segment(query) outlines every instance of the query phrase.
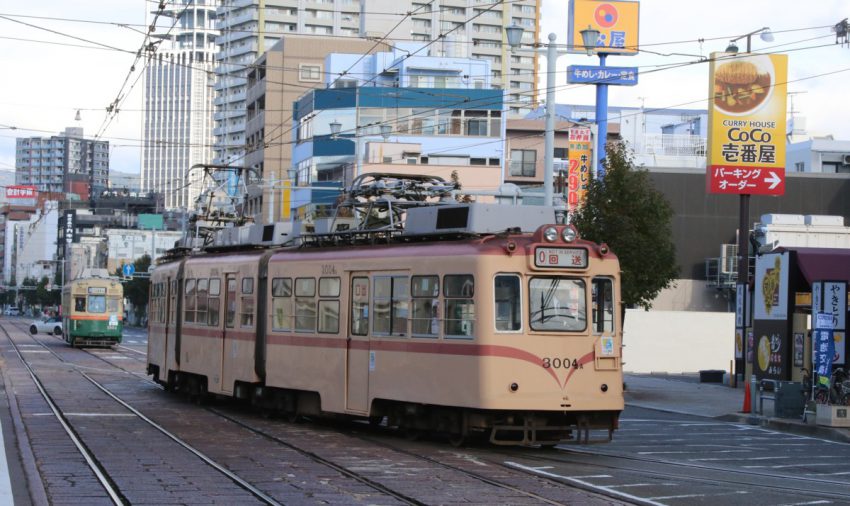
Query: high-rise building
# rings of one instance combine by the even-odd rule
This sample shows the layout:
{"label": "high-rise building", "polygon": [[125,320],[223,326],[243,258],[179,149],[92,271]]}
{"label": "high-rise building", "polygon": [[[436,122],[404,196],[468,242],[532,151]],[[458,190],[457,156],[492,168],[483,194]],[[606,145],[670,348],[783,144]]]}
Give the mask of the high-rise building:
{"label": "high-rise building", "polygon": [[411,33],[413,39],[427,42],[438,40],[430,53],[435,56],[466,57],[486,59],[491,62],[492,86],[506,90],[507,111],[513,116],[521,116],[531,111],[536,104],[538,91],[536,77],[539,70],[539,57],[536,52],[524,51],[512,52],[506,38],[505,27],[515,24],[524,27],[522,45],[529,45],[537,42],[540,34],[540,0],[523,0],[499,3],[490,0],[413,0],[411,7],[413,26]]}
{"label": "high-rise building", "polygon": [[16,165],[15,184],[35,186],[39,192],[76,193],[84,200],[88,200],[90,195],[106,189],[109,172],[109,141],[100,141],[83,138],[83,128],[75,127],[68,127],[63,134],[46,138],[38,137],[16,138]]}
{"label": "high-rise building", "polygon": [[185,0],[166,4],[159,17],[172,18],[157,36],[160,46],[145,69],[145,106],[141,174],[142,191],[163,193],[165,209],[191,209],[201,189],[202,170],[188,172],[192,165],[212,162],[213,95],[212,76],[216,46],[215,14],[216,9],[214,0]]}
{"label": "high-rise building", "polygon": [[[388,33],[393,37],[409,38],[412,26],[410,18],[404,16],[398,0],[313,0],[307,4],[301,0],[221,0],[217,12],[218,17],[217,28],[222,32],[217,41],[218,47],[215,92],[215,163],[243,166],[246,152],[246,103],[247,75],[258,57],[267,51],[284,35],[297,34],[345,37],[382,37]],[[309,79],[320,86],[323,76],[319,75]],[[292,64],[286,71],[301,72],[296,64]],[[408,5],[410,0],[400,0]]]}
{"label": "high-rise building", "polygon": [[[538,56],[532,52],[512,53],[507,42],[504,28],[514,23],[524,27],[523,44],[532,44],[538,40],[540,0],[522,0],[500,3],[489,0],[383,0],[314,0],[307,4],[299,0],[220,0],[217,26],[223,34],[216,40],[219,47],[216,70],[215,163],[250,167],[244,157],[260,139],[249,139],[246,135],[246,98],[249,72],[256,67],[258,57],[267,51],[285,34],[384,38],[391,44],[421,40],[424,45],[436,40],[416,56],[440,56],[454,58],[477,58],[489,60],[492,87],[506,89],[507,112],[519,115],[529,112],[537,102],[536,75],[538,71]],[[308,74],[314,66],[300,66],[294,62],[286,65],[282,72],[298,73],[301,93],[312,87],[322,88],[326,83],[322,73]],[[468,76],[474,82],[483,82],[480,76]],[[266,131],[268,135],[281,133]]]}

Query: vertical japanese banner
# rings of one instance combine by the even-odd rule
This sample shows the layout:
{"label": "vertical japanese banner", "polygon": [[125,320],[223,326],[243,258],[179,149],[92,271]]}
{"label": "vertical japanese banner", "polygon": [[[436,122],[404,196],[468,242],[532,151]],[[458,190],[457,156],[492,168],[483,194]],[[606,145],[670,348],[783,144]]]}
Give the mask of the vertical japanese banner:
{"label": "vertical japanese banner", "polygon": [[787,56],[778,54],[765,55],[752,54],[712,53],[710,67],[708,155],[706,178],[707,191],[711,193],[783,195],[784,191],[786,132]]}
{"label": "vertical japanese banner", "polygon": [[[832,330],[833,348],[833,357],[832,362],[837,365],[846,365],[846,337],[847,291],[847,283],[843,281],[812,281],[812,314],[820,316],[824,321],[819,324],[816,319],[813,323],[814,328],[828,327]],[[829,319],[829,323],[824,322]]]}
{"label": "vertical japanese banner", "polygon": [[577,209],[583,201],[591,178],[590,170],[592,158],[591,141],[591,129],[584,127],[569,128],[569,139],[568,160],[569,164],[568,181],[568,210],[571,212]]}

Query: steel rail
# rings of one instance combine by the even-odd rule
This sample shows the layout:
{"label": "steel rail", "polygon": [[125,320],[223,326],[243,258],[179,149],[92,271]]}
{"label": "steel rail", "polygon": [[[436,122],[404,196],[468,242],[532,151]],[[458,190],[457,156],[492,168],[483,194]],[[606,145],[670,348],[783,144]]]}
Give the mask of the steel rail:
{"label": "steel rail", "polygon": [[[283,506],[283,505],[209,457],[152,420],[123,400],[118,397],[97,381],[92,378],[85,372],[75,366],[76,370],[88,381],[126,409],[170,439],[199,458],[214,469],[225,475],[236,484],[269,506]],[[17,354],[27,368],[43,395],[48,395],[41,385],[33,370],[23,358],[5,327],[0,325],[8,340],[13,343]],[[72,364],[58,354],[32,335],[27,334],[34,341],[63,363]],[[62,412],[52,401],[48,401],[57,416]],[[89,355],[97,357],[111,365],[116,366],[101,357],[89,352]],[[125,500],[115,504],[129,504]],[[62,425],[68,425],[68,429],[73,430],[67,422]],[[83,443],[75,437],[75,442]]]}
{"label": "steel rail", "polygon": [[82,441],[76,432],[71,426],[63,412],[55,403],[30,365],[24,358],[16,344],[4,326],[0,326],[19,359],[26,369],[39,392],[58,421],[86,462],[114,504],[123,506],[129,503],[117,488],[114,482],[94,455]]}

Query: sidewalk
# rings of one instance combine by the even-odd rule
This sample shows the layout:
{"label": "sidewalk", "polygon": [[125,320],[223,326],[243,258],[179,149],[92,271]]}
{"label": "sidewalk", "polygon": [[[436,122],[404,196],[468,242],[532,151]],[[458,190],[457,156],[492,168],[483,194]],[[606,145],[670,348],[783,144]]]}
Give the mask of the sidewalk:
{"label": "sidewalk", "polygon": [[[838,442],[850,443],[850,428],[837,428],[814,425],[814,415],[810,416],[810,423],[803,422],[802,418],[774,418],[772,401],[764,401],[764,415],[742,413],[744,394],[743,385],[739,383],[738,388],[730,388],[728,384],[712,383],[700,383],[698,374],[636,374],[624,373],[624,379],[626,386],[625,399],[626,405],[688,415],[716,418],[720,420],[761,426],[773,430],[826,439]],[[751,406],[758,410],[758,401],[754,399]]]}

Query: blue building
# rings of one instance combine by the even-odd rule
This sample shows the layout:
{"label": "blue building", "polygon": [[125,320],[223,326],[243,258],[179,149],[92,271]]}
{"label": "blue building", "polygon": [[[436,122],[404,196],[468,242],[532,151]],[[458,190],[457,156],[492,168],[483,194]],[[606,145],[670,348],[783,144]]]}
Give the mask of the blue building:
{"label": "blue building", "polygon": [[300,211],[297,215],[305,216],[309,204],[327,204],[334,195],[314,189],[320,184],[341,187],[350,183],[355,176],[363,173],[381,171],[439,175],[447,179],[451,172],[456,171],[465,187],[495,187],[503,178],[503,144],[504,122],[502,90],[476,89],[366,86],[333,88],[306,92],[293,106],[294,144],[292,161],[296,185],[307,188],[293,193],[291,209]]}

